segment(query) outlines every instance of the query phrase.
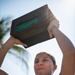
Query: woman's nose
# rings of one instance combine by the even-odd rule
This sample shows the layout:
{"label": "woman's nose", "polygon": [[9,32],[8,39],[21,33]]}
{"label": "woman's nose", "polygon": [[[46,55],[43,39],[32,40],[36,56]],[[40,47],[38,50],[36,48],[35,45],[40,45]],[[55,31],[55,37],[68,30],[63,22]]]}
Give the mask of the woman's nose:
{"label": "woman's nose", "polygon": [[43,62],[41,61],[39,61],[38,65],[43,65]]}

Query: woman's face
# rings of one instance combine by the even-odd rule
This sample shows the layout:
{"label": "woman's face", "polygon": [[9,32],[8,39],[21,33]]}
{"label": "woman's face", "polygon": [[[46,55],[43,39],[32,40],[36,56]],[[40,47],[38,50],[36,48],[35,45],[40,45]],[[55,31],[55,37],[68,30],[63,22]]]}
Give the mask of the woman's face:
{"label": "woman's face", "polygon": [[45,53],[41,53],[37,55],[35,59],[34,66],[34,68],[36,75],[52,75],[55,69],[56,69],[53,63],[53,62],[49,56]]}

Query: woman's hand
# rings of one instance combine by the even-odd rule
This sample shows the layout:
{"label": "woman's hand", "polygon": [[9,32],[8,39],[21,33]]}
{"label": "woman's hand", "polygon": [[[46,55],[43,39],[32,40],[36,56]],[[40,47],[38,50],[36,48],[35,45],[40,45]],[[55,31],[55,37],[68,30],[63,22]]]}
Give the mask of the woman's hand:
{"label": "woman's hand", "polygon": [[26,47],[27,47],[27,44],[22,43],[21,41],[11,36],[10,38],[13,42],[15,44],[22,45]]}
{"label": "woman's hand", "polygon": [[52,38],[52,36],[54,28],[59,28],[59,21],[55,19],[56,20],[52,20],[49,25],[47,29],[49,33],[50,38]]}

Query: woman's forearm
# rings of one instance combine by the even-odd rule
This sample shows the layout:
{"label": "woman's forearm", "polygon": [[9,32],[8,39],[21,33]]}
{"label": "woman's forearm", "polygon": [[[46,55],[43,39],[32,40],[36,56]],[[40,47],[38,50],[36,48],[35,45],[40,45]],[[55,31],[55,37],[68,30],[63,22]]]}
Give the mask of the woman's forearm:
{"label": "woman's forearm", "polygon": [[74,46],[67,36],[61,32],[58,28],[54,28],[53,30],[53,34],[55,37],[61,50],[63,54],[63,58],[61,71],[61,75],[74,75],[75,66],[74,68],[75,64],[75,51]]}
{"label": "woman's forearm", "polygon": [[75,53],[74,46],[67,36],[61,32],[58,28],[54,28],[53,30],[53,34],[55,37],[59,45],[59,46],[64,54],[68,52],[73,52],[74,51]]}
{"label": "woman's forearm", "polygon": [[0,68],[3,61],[6,54],[12,46],[13,46],[14,42],[12,37],[10,37],[6,42],[0,49]]}
{"label": "woman's forearm", "polygon": [[27,45],[23,43],[19,40],[11,36],[6,42],[0,49],[0,68],[3,61],[6,54],[13,45],[16,44],[22,45],[26,47],[27,47]]}

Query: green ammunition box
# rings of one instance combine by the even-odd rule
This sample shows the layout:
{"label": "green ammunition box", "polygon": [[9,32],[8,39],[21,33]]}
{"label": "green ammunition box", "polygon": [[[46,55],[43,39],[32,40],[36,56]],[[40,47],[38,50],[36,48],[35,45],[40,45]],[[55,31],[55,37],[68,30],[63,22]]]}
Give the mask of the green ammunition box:
{"label": "green ammunition box", "polygon": [[[48,7],[48,5],[45,5],[41,7],[36,9],[37,10],[34,10],[18,18],[13,20],[12,23],[11,30],[10,34],[14,37],[18,39],[24,43],[28,45],[28,47],[29,47],[42,42],[50,39],[47,29],[48,26],[50,22],[54,19],[56,19],[51,11]],[[53,37],[54,39],[54,36]]]}

